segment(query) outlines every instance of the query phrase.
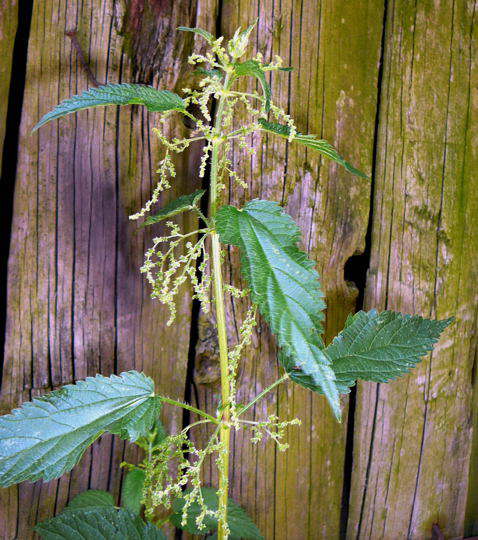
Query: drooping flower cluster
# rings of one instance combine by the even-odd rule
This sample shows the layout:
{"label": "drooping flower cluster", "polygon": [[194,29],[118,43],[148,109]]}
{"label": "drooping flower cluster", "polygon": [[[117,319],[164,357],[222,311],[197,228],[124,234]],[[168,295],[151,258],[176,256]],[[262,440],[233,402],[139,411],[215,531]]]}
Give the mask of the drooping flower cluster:
{"label": "drooping flower cluster", "polygon": [[153,191],[150,199],[146,203],[140,211],[130,216],[130,220],[136,220],[144,216],[149,213],[153,205],[158,203],[161,192],[170,188],[171,186],[169,179],[176,177],[176,171],[173,163],[171,159],[169,151],[167,151],[165,157],[160,162],[159,167],[156,172],[159,176],[159,180]]}
{"label": "drooping flower cluster", "polygon": [[[193,288],[194,293],[193,297],[200,301],[204,310],[208,312],[210,299],[209,292],[211,279],[207,267],[209,259],[209,255],[205,247],[206,234],[202,234],[196,242],[186,241],[187,238],[205,232],[201,230],[186,234],[181,233],[178,225],[168,221],[165,225],[171,229],[168,236],[154,238],[152,246],[146,251],[144,263],[140,270],[146,277],[152,288],[151,297],[157,299],[168,307],[170,311],[170,317],[166,325],[171,325],[176,315],[176,298],[179,293],[184,282],[189,278]],[[185,240],[185,251],[178,254],[178,248]],[[165,243],[169,246],[165,252],[160,246]],[[202,259],[199,265],[198,261]]]}
{"label": "drooping flower cluster", "polygon": [[282,442],[285,436],[285,431],[288,426],[296,425],[300,425],[301,423],[300,419],[296,418],[291,420],[281,421],[278,416],[271,414],[266,420],[253,423],[251,423],[251,428],[253,432],[253,436],[250,441],[254,444],[256,444],[263,440],[264,436],[270,437],[277,445],[278,451],[284,451],[288,449],[289,445],[290,444]]}
{"label": "drooping flower cluster", "polygon": [[[206,458],[215,454],[220,457],[222,446],[218,438],[218,429],[203,449],[198,449],[187,435],[187,430],[183,430],[180,434],[168,436],[154,451],[144,465],[145,471],[145,480],[143,492],[143,499],[146,509],[146,515],[150,520],[154,520],[154,509],[160,506],[169,510],[174,498],[182,498],[184,502],[182,513],[182,525],[185,526],[191,505],[198,505],[200,510],[196,519],[196,525],[200,530],[204,528],[204,520],[208,517],[219,519],[219,512],[206,506],[201,489],[202,485],[202,467]],[[187,485],[189,490],[184,491]]]}
{"label": "drooping flower cluster", "polygon": [[230,397],[231,421],[237,429],[239,427],[239,421],[237,415],[236,393],[237,373],[240,358],[241,358],[244,348],[250,344],[252,339],[253,331],[257,323],[256,316],[257,309],[253,306],[248,309],[246,316],[239,330],[239,341],[235,347],[231,348],[228,352],[229,382],[230,392]]}

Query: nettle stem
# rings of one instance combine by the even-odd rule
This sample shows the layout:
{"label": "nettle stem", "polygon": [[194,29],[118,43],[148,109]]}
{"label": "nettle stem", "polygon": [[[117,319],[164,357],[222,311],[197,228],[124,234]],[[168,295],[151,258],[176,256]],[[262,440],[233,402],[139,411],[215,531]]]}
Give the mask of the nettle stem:
{"label": "nettle stem", "polygon": [[[222,276],[221,251],[218,233],[214,230],[211,234],[212,268],[213,283],[219,350],[221,381],[222,422],[220,428],[221,455],[219,461],[219,488],[218,503],[219,517],[218,536],[219,540],[226,539],[228,535],[227,518],[228,485],[230,440],[230,391],[227,335],[223,281]],[[210,217],[214,220],[218,204],[217,198],[218,192],[218,174],[221,139],[220,138],[222,117],[226,99],[226,93],[228,89],[230,80],[229,74],[227,74],[224,81],[224,93],[219,100],[214,126],[214,131],[218,138],[214,141],[211,156],[210,208]]]}
{"label": "nettle stem", "polygon": [[212,247],[212,257],[214,288],[216,312],[220,360],[221,382],[222,421],[220,430],[221,454],[219,461],[219,513],[220,517],[218,531],[218,536],[219,540],[227,538],[227,508],[230,440],[230,414],[229,405],[230,401],[229,388],[229,379],[228,356],[226,325],[222,276],[222,271],[220,257],[220,245],[217,233],[212,233],[211,237]]}

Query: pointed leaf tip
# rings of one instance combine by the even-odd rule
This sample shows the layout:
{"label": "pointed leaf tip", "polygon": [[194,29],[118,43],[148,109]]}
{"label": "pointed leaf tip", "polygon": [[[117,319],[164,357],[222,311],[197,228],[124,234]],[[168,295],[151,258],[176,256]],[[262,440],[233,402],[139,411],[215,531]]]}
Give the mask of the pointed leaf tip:
{"label": "pointed leaf tip", "polygon": [[178,31],[182,31],[194,33],[201,36],[202,37],[208,41],[208,43],[212,43],[215,39],[213,35],[207,31],[203,29],[199,28],[194,28],[181,26],[177,28]]}
{"label": "pointed leaf tip", "polygon": [[95,88],[91,88],[78,95],[74,96],[63,101],[47,114],[36,124],[32,130],[34,132],[50,121],[84,109],[101,106],[114,105],[144,105],[149,110],[153,112],[164,112],[170,110],[185,110],[185,105],[181,97],[174,93],[167,90],[158,90],[154,87],[140,84],[120,83],[122,84],[108,84]]}
{"label": "pointed leaf tip", "polygon": [[[423,357],[431,351],[443,332],[454,319],[434,320],[389,311],[379,312],[372,310],[368,312],[361,311],[348,317],[344,328],[324,350],[331,363],[331,367],[335,374],[337,387],[341,394],[347,394],[358,380],[386,383],[410,372]],[[279,360],[288,372],[291,379],[303,386],[319,393],[324,392],[311,376],[295,369],[295,360],[280,350]]]}
{"label": "pointed leaf tip", "polygon": [[115,502],[113,496],[108,492],[101,490],[87,490],[75,496],[69,503],[65,509],[65,511],[82,509],[88,509],[102,507],[108,507],[110,508],[115,506]]}
{"label": "pointed leaf tip", "polygon": [[[304,135],[300,133],[296,133],[293,140],[317,151],[345,168],[349,172],[357,176],[368,179],[370,178],[364,173],[356,168],[344,159],[334,147],[330,143],[323,139],[319,139],[314,135]],[[290,134],[290,127],[286,125],[277,123],[269,122],[262,118],[258,120],[263,130],[280,136],[284,138],[288,138]]]}

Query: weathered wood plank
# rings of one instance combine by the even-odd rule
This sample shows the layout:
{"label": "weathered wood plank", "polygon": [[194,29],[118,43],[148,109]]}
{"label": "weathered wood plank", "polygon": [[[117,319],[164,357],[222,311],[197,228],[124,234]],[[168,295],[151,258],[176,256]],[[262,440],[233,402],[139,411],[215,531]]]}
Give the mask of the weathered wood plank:
{"label": "weathered wood plank", "polygon": [[[373,1],[348,3],[304,1],[266,2],[225,1],[222,9],[221,32],[230,37],[238,25],[245,27],[259,15],[258,30],[253,47],[268,59],[275,54],[281,55],[285,63],[294,67],[292,74],[274,74],[272,84],[275,99],[291,111],[301,131],[318,134],[336,144],[345,155],[368,171],[371,167],[382,15],[382,3]],[[231,474],[232,495],[251,512],[266,538],[337,538],[339,534],[345,446],[345,427],[335,423],[324,399],[289,384],[257,405],[250,418],[262,418],[274,412],[286,418],[300,417],[303,426],[291,428],[288,438],[290,449],[283,455],[269,442],[254,447],[249,441],[250,434],[240,431],[234,435]],[[261,140],[258,136],[253,139],[258,151],[251,161],[235,148],[234,163],[250,187],[248,194],[239,189],[230,202],[241,205],[250,198],[259,197],[282,202],[303,228],[304,246],[317,261],[327,295],[327,334],[329,338],[341,328],[347,314],[355,308],[356,290],[344,281],[344,264],[355,252],[363,249],[368,217],[370,181],[354,177],[309,151],[293,146],[287,148],[283,141],[270,137]],[[277,377],[276,348],[265,323],[260,322],[252,346],[246,353],[239,377],[239,402],[247,402]],[[212,358],[200,350],[198,383],[201,405],[207,405],[213,412],[217,406],[218,386],[202,384],[201,362],[210,363]],[[238,254],[233,249],[228,275],[236,284],[240,283]],[[235,301],[228,314],[240,321],[244,316],[244,305]],[[230,333],[232,343],[238,328],[231,322]],[[215,474],[210,474],[209,481],[215,485]]]}
{"label": "weathered wood plank", "polygon": [[[7,115],[12,69],[12,65],[14,44],[18,23],[18,4],[17,0],[6,0],[1,4],[2,15],[0,18],[0,171],[2,166]],[[8,531],[11,530],[15,523],[15,517],[9,512],[9,508],[16,504],[15,495],[12,491],[8,493],[0,494],[0,537],[7,537]],[[8,246],[8,237],[4,243],[2,240],[2,245]]]}
{"label": "weathered wood plank", "polygon": [[[166,329],[167,313],[149,299],[149,291],[138,270],[153,231],[140,232],[127,216],[149,197],[159,154],[156,142],[149,136],[155,117],[137,108],[119,111],[112,108],[83,112],[48,125],[33,135],[29,132],[36,121],[60,100],[91,86],[65,31],[75,28],[96,79],[101,82],[143,81],[174,89],[182,72],[184,36],[170,30],[181,24],[190,25],[197,14],[194,3],[130,1],[123,10],[121,2],[91,0],[83,1],[38,1],[34,4],[29,49],[9,271],[8,313],[2,403],[8,408],[59,385],[99,372],[107,374],[131,368],[142,369],[154,377],[160,390],[183,397],[190,329],[190,299],[185,288],[177,325]],[[109,489],[116,495],[120,487],[119,463],[132,453],[118,440],[103,436],[86,455],[72,474],[50,484],[23,485],[1,493],[8,510],[7,532],[2,538],[31,538],[33,523],[60,510],[68,498],[89,487]],[[168,198],[195,188],[198,181],[196,175],[188,173],[188,161],[178,162],[178,176]],[[181,426],[182,411],[168,411],[166,425],[173,430]]]}
{"label": "weathered wood plank", "polygon": [[[470,183],[471,191],[476,185],[476,172],[478,168],[478,136],[476,124],[478,101],[478,68],[477,64],[478,54],[478,29],[476,7],[476,2],[471,21],[472,26],[470,34],[471,40],[469,44],[470,49],[469,58],[469,93],[467,97],[468,109],[467,113],[469,125],[464,141],[466,145],[466,153],[462,164],[463,170],[462,174]],[[478,325],[475,318],[475,326],[470,328],[470,349],[474,349],[475,355],[473,360],[472,377],[471,381],[473,385],[473,409],[472,413],[473,433],[472,452],[471,450],[468,484],[467,489],[467,505],[465,519],[465,536],[478,536],[478,402],[477,355]]]}
{"label": "weathered wood plank", "polygon": [[7,111],[9,94],[11,77],[13,68],[12,63],[14,43],[18,24],[18,0],[3,0],[1,6],[0,29],[0,169],[2,165],[3,146],[5,135]]}
{"label": "weathered wood plank", "polygon": [[[183,396],[190,328],[190,299],[185,293],[177,327],[165,328],[165,312],[150,301],[148,288],[137,271],[154,231],[138,232],[126,217],[149,195],[160,150],[149,134],[155,118],[137,109],[84,112],[29,135],[34,122],[61,99],[90,85],[65,32],[75,27],[98,81],[143,81],[179,89],[190,76],[182,64],[194,37],[172,32],[176,25],[201,26],[215,32],[217,2],[112,1],[48,2],[34,2],[22,125],[9,274],[8,326],[1,409],[10,407],[61,384],[100,371],[107,373],[133,368],[146,370],[168,396]],[[365,307],[396,309],[438,317],[457,315],[457,321],[434,354],[413,376],[389,386],[360,385],[357,402],[348,537],[391,538],[428,538],[433,521],[450,537],[462,535],[467,503],[467,532],[476,534],[478,437],[471,448],[472,423],[476,429],[478,413],[472,418],[472,395],[475,378],[477,274],[473,264],[478,242],[476,219],[478,200],[473,182],[477,161],[476,1],[466,0],[412,3],[398,0],[388,4],[373,214],[372,256]],[[272,77],[275,99],[288,105],[301,130],[321,134],[367,172],[371,169],[383,3],[375,0],[341,3],[330,1],[222,1],[221,27],[227,37],[259,16],[256,48],[267,57],[278,52],[296,71]],[[254,409],[254,418],[273,413],[303,419],[303,425],[289,432],[290,451],[280,455],[271,443],[252,446],[242,430],[234,436],[231,475],[232,495],[251,512],[267,538],[339,538],[346,429],[335,424],[323,400],[289,384]],[[239,170],[245,162],[250,191],[230,199],[237,205],[254,196],[282,201],[302,226],[307,250],[317,260],[327,294],[327,336],[334,335],[355,305],[356,291],[344,281],[344,266],[349,257],[363,249],[368,215],[370,185],[305,150],[267,136],[250,162],[237,148],[233,158]],[[118,464],[124,459],[135,459],[135,452],[106,436],[96,443],[73,473],[55,482],[0,491],[0,537],[31,539],[33,524],[61,509],[69,497],[90,486],[119,492]],[[276,378],[275,347],[265,324],[260,322],[240,374],[240,401],[246,401]],[[218,404],[214,337],[205,318],[195,373],[200,405],[214,412]],[[197,147],[178,164],[179,173],[170,196],[197,188]],[[6,14],[14,15],[16,3],[5,1],[0,26],[10,29],[10,42],[0,30],[2,61],[11,53],[14,31]],[[164,417],[168,428],[177,430],[183,414],[168,407]],[[240,285],[237,254],[231,251],[228,277]],[[244,304],[229,303],[230,317],[244,318]],[[216,486],[216,473],[211,466],[205,478]],[[231,319],[231,342],[238,331]],[[3,76],[0,93],[9,91]],[[0,108],[0,136],[5,115]]]}
{"label": "weathered wood plank", "polygon": [[430,538],[432,525],[436,521],[447,538],[462,536],[467,493],[471,436],[472,375],[476,348],[477,287],[476,254],[478,246],[476,174],[478,133],[475,120],[477,111],[476,88],[476,2],[464,0],[414,3],[400,0],[390,3],[387,16],[384,71],[379,120],[378,153],[373,219],[372,254],[365,299],[367,308],[392,309],[440,318],[456,315],[456,320],[432,355],[409,377],[389,385],[364,384],[359,387],[355,428],[354,467],[348,536],[364,538]]}

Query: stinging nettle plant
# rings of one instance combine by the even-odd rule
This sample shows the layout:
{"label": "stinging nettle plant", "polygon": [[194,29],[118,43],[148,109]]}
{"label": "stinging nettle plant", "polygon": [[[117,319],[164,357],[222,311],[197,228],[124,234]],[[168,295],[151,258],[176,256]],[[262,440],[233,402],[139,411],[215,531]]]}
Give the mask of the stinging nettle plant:
{"label": "stinging nettle plant", "polygon": [[[252,155],[251,134],[258,132],[280,136],[290,143],[298,143],[315,150],[346,168],[350,173],[368,178],[341,157],[332,145],[314,136],[299,134],[291,117],[272,101],[267,71],[290,71],[277,56],[270,64],[259,54],[248,60],[243,59],[254,24],[242,32],[239,28],[227,45],[203,29],[179,27],[183,31],[196,33],[206,41],[210,52],[189,56],[200,79],[196,90],[183,89],[185,98],[169,91],[137,84],[111,84],[94,88],[64,101],[40,120],[35,129],[54,119],[93,106],[140,104],[160,114],[160,127],[176,112],[184,116],[193,128],[192,137],[168,139],[159,127],[152,130],[166,150],[158,168],[159,180],[148,202],[131,220],[143,218],[142,227],[165,221],[168,234],[153,239],[141,269],[151,286],[152,296],[169,307],[171,316],[167,324],[174,323],[176,298],[187,280],[204,311],[214,310],[219,348],[221,403],[215,416],[180,401],[155,393],[153,381],[145,374],[132,371],[108,377],[98,374],[31,401],[0,419],[0,485],[4,487],[24,481],[52,480],[71,470],[86,450],[102,433],[109,432],[137,444],[144,452],[144,460],[138,464],[122,464],[127,470],[122,489],[122,507],[117,507],[110,493],[91,489],[75,497],[60,515],[37,525],[36,530],[44,538],[165,538],[161,528],[166,522],[194,534],[217,534],[217,538],[263,538],[245,511],[227,496],[231,430],[249,429],[253,443],[271,437],[281,451],[288,447],[282,439],[288,426],[300,423],[298,419],[281,419],[274,415],[255,421],[245,419],[247,412],[272,389],[289,380],[324,396],[339,422],[341,418],[340,394],[347,394],[358,379],[384,383],[408,372],[429,352],[451,320],[436,321],[394,312],[361,311],[349,316],[344,329],[327,346],[322,339],[325,304],[314,262],[299,247],[300,229],[276,202],[254,199],[241,208],[221,204],[221,193],[227,182],[245,189],[248,185],[233,168],[230,156],[233,143]],[[236,375],[246,346],[250,343],[258,312],[268,323],[279,344],[278,362],[284,374],[246,405],[236,402]],[[187,149],[193,141],[204,141],[199,177],[210,176],[208,212],[200,211],[205,189],[182,196],[150,215],[162,192],[168,189],[176,173],[172,156]],[[190,409],[199,418],[178,433],[167,434],[158,419],[162,403]],[[226,332],[225,295],[251,303],[240,326],[240,340],[234,345]],[[245,291],[223,282],[222,260],[228,245],[240,250],[242,275],[248,287]],[[211,457],[218,466],[219,484],[216,488],[202,486],[202,463]],[[195,212],[201,225],[196,231],[183,231],[170,219],[185,211]],[[199,449],[188,436],[193,427],[209,423],[215,427],[210,440]],[[244,77],[255,77],[261,90],[248,93],[238,90],[235,82]],[[250,114],[250,122],[237,128],[233,120],[239,109]],[[215,99],[215,115],[210,113]]]}

